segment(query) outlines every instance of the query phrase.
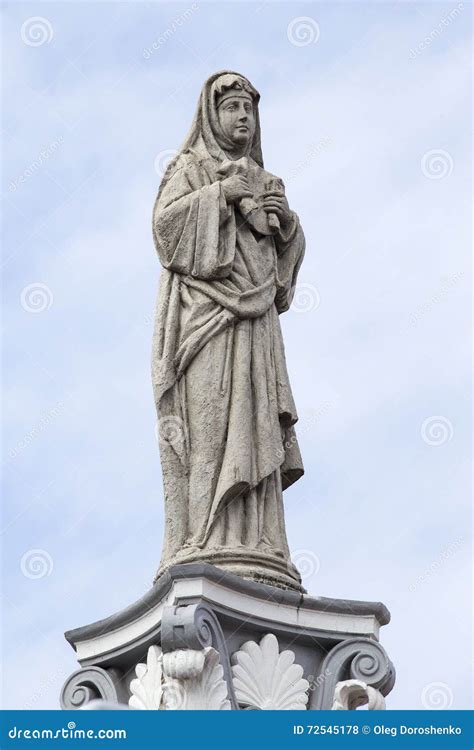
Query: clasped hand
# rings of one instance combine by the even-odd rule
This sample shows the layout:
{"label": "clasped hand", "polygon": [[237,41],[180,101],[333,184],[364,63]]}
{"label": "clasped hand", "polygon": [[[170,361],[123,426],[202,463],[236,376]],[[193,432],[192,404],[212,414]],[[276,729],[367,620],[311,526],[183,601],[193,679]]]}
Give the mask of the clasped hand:
{"label": "clasped hand", "polygon": [[[263,200],[262,207],[266,213],[274,213],[278,218],[283,226],[287,225],[291,222],[292,216],[285,193],[274,191],[268,191],[262,195]],[[221,182],[226,200],[230,203],[238,201],[246,197],[253,197],[246,177],[242,175],[232,175]]]}
{"label": "clasped hand", "polygon": [[247,178],[242,175],[233,175],[223,180],[221,184],[225,195],[226,201],[232,203],[246,197],[252,197],[252,193],[249,186]]}
{"label": "clasped hand", "polygon": [[285,193],[268,191],[263,196],[262,208],[268,213],[274,213],[280,221],[281,225],[286,226],[292,221],[292,215]]}

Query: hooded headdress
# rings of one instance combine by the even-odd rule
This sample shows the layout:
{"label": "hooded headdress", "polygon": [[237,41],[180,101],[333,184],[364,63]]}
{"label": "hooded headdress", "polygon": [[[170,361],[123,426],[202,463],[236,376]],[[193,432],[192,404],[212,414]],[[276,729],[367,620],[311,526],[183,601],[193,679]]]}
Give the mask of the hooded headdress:
{"label": "hooded headdress", "polygon": [[[230,91],[238,90],[250,95],[254,106],[255,120],[255,129],[252,142],[248,144],[248,149],[246,155],[251,157],[259,166],[263,167],[263,159],[261,147],[261,134],[258,107],[260,96],[258,92],[246,78],[240,74],[232,71],[220,71],[209,77],[203,86],[194,118],[189,132],[177,155],[168,166],[160,186],[159,194],[174,172],[184,154],[193,152],[200,161],[210,158],[219,161],[231,158],[235,145],[224,133],[220,125],[217,111],[218,101]],[[243,155],[240,151],[239,157]]]}

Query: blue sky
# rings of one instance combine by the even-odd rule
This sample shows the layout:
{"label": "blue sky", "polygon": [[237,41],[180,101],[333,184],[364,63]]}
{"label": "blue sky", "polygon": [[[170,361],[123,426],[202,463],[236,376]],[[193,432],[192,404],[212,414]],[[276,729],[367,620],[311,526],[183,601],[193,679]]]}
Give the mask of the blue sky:
{"label": "blue sky", "polygon": [[242,71],[260,91],[265,167],[285,180],[290,206],[298,212],[307,237],[307,253],[300,275],[295,308],[282,317],[289,370],[300,418],[299,437],[307,474],[285,493],[288,536],[295,559],[306,569],[305,586],[316,595],[384,601],[392,612],[392,623],[382,631],[382,640],[399,673],[388,708],[469,707],[470,589],[469,567],[470,473],[470,141],[470,9],[468,3],[273,3],[39,2],[4,4],[4,288],[3,619],[5,708],[55,708],[63,679],[78,666],[62,632],[123,609],[147,590],[159,561],[163,526],[162,488],[150,376],[152,317],[160,268],[151,239],[151,212],[163,164],[186,136],[203,80],[222,67]]}

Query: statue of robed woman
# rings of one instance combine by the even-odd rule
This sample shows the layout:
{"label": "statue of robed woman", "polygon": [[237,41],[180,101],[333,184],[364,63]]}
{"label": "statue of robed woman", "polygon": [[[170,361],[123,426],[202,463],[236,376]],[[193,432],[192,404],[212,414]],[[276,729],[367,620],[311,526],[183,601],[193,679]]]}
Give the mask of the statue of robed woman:
{"label": "statue of robed woman", "polygon": [[165,539],[158,577],[170,564],[203,561],[251,579],[299,590],[302,581],[290,558],[284,523],[282,491],[302,476],[304,470],[294,430],[297,415],[287,372],[279,315],[289,309],[305,247],[304,236],[297,215],[289,209],[282,180],[264,170],[258,108],[259,94],[244,76],[226,71],[211,76],[204,84],[191,130],[176,158],[170,163],[162,181],[154,209],[153,222],[154,242],[162,265],[153,346],[153,384],[159,420],[158,428],[165,497]]}

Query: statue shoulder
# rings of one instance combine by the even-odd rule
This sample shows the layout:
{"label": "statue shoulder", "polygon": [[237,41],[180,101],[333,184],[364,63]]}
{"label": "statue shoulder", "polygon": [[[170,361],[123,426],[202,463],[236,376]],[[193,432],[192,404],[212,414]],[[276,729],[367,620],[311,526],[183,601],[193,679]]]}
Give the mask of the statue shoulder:
{"label": "statue shoulder", "polygon": [[216,180],[215,171],[215,167],[211,160],[201,158],[190,150],[187,150],[182,152],[171,161],[162,180],[156,204],[157,207],[162,208],[166,207],[181,197],[187,194],[210,184]]}
{"label": "statue shoulder", "polygon": [[193,187],[199,187],[208,183],[210,178],[212,183],[216,178],[216,172],[217,166],[213,159],[208,157],[203,157],[192,149],[188,149],[180,154],[175,163],[173,170],[173,176],[178,174],[188,180]]}

